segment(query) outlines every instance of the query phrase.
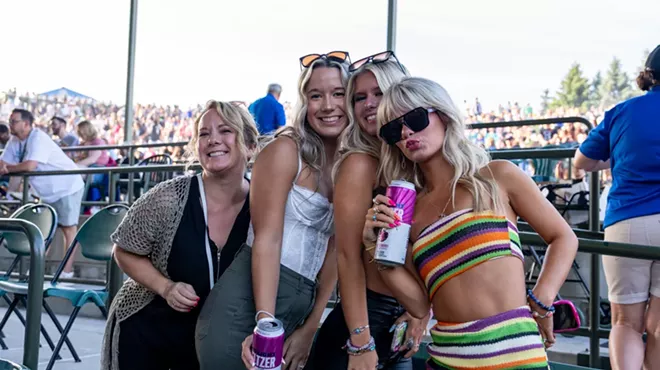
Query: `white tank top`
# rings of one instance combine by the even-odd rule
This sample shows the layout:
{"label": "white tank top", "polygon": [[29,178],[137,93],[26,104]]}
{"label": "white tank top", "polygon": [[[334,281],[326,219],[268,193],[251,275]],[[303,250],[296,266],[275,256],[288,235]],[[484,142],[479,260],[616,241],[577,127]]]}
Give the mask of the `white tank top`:
{"label": "white tank top", "polygon": [[[281,257],[280,263],[307,278],[314,281],[323,264],[329,239],[334,231],[333,205],[321,194],[296,184],[302,168],[302,161],[299,154],[298,159],[298,171],[291,190],[289,191],[285,207]],[[250,223],[247,239],[247,244],[252,246],[254,239],[254,233],[252,223]]]}

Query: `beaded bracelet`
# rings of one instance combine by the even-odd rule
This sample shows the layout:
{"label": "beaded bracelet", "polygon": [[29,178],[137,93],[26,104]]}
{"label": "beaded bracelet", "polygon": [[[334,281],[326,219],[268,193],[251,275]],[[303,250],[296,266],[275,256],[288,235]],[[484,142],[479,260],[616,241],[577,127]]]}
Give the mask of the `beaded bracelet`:
{"label": "beaded bracelet", "polygon": [[547,306],[540,301],[533,293],[532,289],[528,289],[527,292],[527,297],[530,299],[537,305],[545,311],[554,313],[555,311],[555,307],[551,305],[552,306]]}
{"label": "beaded bracelet", "polygon": [[368,329],[369,327],[369,325],[364,325],[366,326],[361,326],[351,331],[351,334],[354,335],[358,335],[362,333]]}
{"label": "beaded bracelet", "polygon": [[345,346],[342,347],[342,349],[346,350],[347,354],[354,356],[358,356],[368,352],[374,351],[376,348],[375,342],[373,337],[371,337],[368,343],[360,347],[355,346],[351,343],[350,339],[347,340]]}

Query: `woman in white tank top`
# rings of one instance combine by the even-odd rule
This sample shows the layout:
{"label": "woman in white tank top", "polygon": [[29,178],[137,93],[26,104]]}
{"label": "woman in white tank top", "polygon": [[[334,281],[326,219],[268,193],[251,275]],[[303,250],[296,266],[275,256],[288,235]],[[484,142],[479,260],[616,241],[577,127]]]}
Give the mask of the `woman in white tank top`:
{"label": "woman in white tank top", "polygon": [[302,70],[299,81],[299,104],[293,125],[280,130],[272,141],[262,150],[253,166],[250,203],[252,220],[246,245],[238,252],[235,260],[213,289],[200,315],[196,333],[198,358],[202,369],[243,369],[254,366],[251,352],[252,334],[257,320],[266,317],[275,317],[283,322],[286,337],[283,356],[290,369],[303,370],[322,315],[337,280],[335,249],[331,238],[333,231],[332,187],[331,173],[340,134],[347,125],[344,98],[348,74],[348,52],[332,52],[327,54],[313,54],[301,58]]}

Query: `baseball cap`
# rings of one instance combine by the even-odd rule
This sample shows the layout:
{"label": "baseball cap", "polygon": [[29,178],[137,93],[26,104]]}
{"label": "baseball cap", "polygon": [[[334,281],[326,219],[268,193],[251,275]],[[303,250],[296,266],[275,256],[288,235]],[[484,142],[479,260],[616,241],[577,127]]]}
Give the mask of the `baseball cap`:
{"label": "baseball cap", "polygon": [[660,45],[658,45],[649,55],[645,65],[646,69],[648,69],[652,70],[656,72],[660,72]]}

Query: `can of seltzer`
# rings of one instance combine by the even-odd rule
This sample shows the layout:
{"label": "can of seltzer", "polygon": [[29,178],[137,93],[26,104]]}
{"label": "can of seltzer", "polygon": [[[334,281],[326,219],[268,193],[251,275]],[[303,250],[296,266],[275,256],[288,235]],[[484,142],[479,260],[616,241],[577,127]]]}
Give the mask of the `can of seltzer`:
{"label": "can of seltzer", "polygon": [[403,180],[393,180],[387,189],[386,196],[392,200],[395,204],[393,208],[396,214],[400,217],[401,221],[400,225],[393,228],[384,228],[380,230],[378,237],[374,260],[375,259],[378,263],[389,266],[399,266],[405,264],[406,254],[416,198],[416,192],[414,184]]}
{"label": "can of seltzer", "polygon": [[252,347],[253,358],[256,369],[261,370],[280,370],[282,362],[283,354],[284,335],[285,331],[282,322],[274,318],[263,318],[258,321],[254,331]]}

